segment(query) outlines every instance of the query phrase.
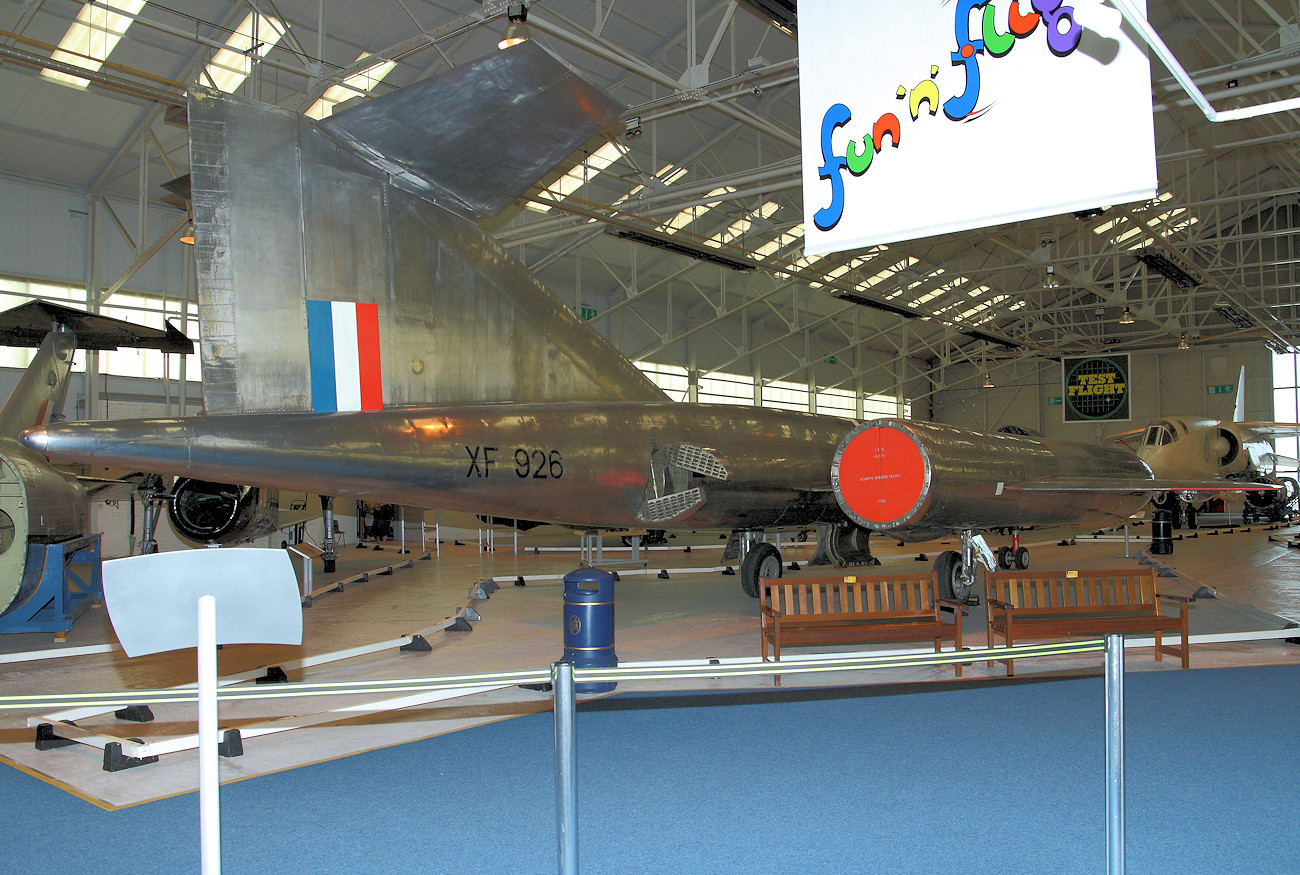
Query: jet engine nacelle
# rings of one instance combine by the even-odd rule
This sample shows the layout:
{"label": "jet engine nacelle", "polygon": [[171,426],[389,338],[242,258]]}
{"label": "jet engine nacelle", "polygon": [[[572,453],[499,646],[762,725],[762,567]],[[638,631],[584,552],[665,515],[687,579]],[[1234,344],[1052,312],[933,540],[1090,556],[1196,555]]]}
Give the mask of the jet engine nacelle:
{"label": "jet engine nacelle", "polygon": [[176,532],[186,539],[205,544],[234,544],[269,534],[277,530],[279,514],[277,491],[179,477],[174,484],[168,512],[171,523]]}
{"label": "jet engine nacelle", "polygon": [[[1138,484],[1153,479],[1150,469],[1128,450],[1007,433],[985,433],[946,425],[883,418],[856,426],[839,444],[832,467],[832,487],[838,503],[851,520],[871,530],[886,531],[913,541],[968,530],[1066,525],[1106,518],[1122,518],[1140,510],[1150,493],[1137,485],[1132,492],[1050,489],[1052,483],[1076,485],[1091,478],[1126,479]],[[1038,487],[1030,492],[1017,487],[1031,484]]]}

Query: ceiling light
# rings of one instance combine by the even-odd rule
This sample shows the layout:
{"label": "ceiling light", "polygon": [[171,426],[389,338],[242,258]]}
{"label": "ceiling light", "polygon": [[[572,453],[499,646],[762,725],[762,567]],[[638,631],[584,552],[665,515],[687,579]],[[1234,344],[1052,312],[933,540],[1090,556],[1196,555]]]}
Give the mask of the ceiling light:
{"label": "ceiling light", "polygon": [[180,240],[181,244],[195,245],[195,226],[192,218],[187,224],[182,233]]}
{"label": "ceiling light", "polygon": [[1190,349],[1190,344],[1187,340],[1185,334],[1180,335],[1180,339],[1178,345],[1178,349],[1183,350]]}
{"label": "ceiling light", "polygon": [[527,4],[509,5],[507,15],[509,22],[502,39],[498,43],[498,49],[502,50],[519,44],[529,39],[530,34],[526,25],[527,15]]}
{"label": "ceiling light", "polygon": [[1125,325],[1134,324],[1135,319],[1130,309],[1126,306],[1119,322],[1119,324]]}
{"label": "ceiling light", "polygon": [[987,389],[994,388],[994,384],[991,377],[991,373],[986,373],[984,377],[983,388]]}

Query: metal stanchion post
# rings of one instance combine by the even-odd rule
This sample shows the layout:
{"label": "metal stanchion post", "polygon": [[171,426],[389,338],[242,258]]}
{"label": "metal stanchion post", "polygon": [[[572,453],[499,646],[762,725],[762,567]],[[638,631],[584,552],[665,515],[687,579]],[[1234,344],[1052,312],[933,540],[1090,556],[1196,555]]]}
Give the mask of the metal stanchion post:
{"label": "metal stanchion post", "polygon": [[1124,658],[1123,636],[1117,634],[1107,634],[1105,640],[1106,731],[1107,838],[1107,875],[1122,875],[1125,869],[1124,717],[1123,708]]}
{"label": "metal stanchion post", "polygon": [[573,664],[558,661],[551,666],[554,701],[558,859],[558,872],[562,875],[577,875],[578,864],[576,744],[574,730],[576,706]]}
{"label": "metal stanchion post", "polygon": [[200,811],[201,872],[205,875],[219,875],[221,868],[221,855],[219,797],[217,693],[217,646],[215,608],[215,598],[211,595],[201,595],[197,601],[197,663]]}

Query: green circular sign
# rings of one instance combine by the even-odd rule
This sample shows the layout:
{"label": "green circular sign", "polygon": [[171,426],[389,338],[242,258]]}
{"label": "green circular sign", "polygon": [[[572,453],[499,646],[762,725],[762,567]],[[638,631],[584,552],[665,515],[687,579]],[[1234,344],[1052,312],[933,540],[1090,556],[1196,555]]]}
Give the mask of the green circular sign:
{"label": "green circular sign", "polygon": [[1128,418],[1128,390],[1126,369],[1112,359],[1106,358],[1091,358],[1080,361],[1071,368],[1066,376],[1066,404],[1075,418],[1092,420]]}

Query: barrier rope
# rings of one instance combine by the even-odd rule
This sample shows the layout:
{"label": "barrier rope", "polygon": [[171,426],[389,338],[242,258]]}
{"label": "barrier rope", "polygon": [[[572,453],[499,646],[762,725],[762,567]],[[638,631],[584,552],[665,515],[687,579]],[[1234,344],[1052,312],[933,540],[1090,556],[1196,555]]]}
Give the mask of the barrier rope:
{"label": "barrier rope", "polygon": [[[574,667],[575,682],[659,680],[801,674],[872,669],[920,667],[986,661],[1069,655],[1104,651],[1103,638],[1062,642],[903,655],[832,656],[787,662],[765,662],[757,659],[725,664],[697,664],[681,666],[642,666],[627,668]],[[403,694],[477,688],[528,685],[551,682],[551,670],[543,669],[420,678],[277,684],[252,687],[224,687],[217,692],[218,702],[317,696]],[[124,690],[101,692],[0,695],[0,710],[33,710],[126,704],[145,705],[197,702],[197,690],[192,689]]]}

